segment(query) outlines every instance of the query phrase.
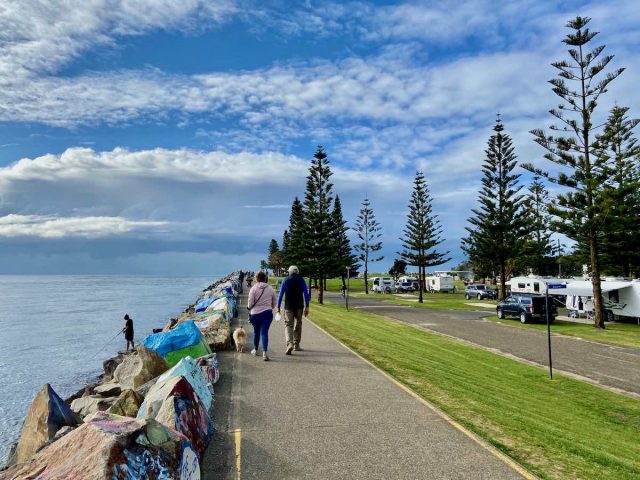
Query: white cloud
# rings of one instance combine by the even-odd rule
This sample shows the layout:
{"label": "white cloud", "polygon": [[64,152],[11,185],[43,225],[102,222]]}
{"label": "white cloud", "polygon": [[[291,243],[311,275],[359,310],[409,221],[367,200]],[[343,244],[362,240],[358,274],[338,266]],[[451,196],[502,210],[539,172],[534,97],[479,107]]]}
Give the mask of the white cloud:
{"label": "white cloud", "polygon": [[47,239],[57,239],[71,236],[89,238],[93,239],[103,237],[124,235],[128,236],[150,232],[164,232],[169,222],[131,220],[120,217],[60,217],[33,215],[22,215],[10,214],[0,218],[0,237],[37,237]]}
{"label": "white cloud", "polygon": [[71,2],[64,0],[1,0],[0,6],[0,81],[5,84],[22,83],[24,78],[36,74],[53,73],[91,47],[98,44],[113,44],[118,36],[145,34],[153,30],[198,30],[223,21],[236,10],[233,0],[179,0],[87,0]]}
{"label": "white cloud", "polygon": [[211,182],[227,184],[241,184],[252,185],[264,183],[276,184],[289,183],[305,176],[308,166],[306,162],[294,156],[272,152],[260,153],[230,153],[218,151],[205,152],[186,149],[172,150],[158,148],[153,150],[135,151],[119,148],[106,152],[97,152],[90,148],[75,147],[68,149],[60,155],[49,154],[33,159],[22,159],[12,165],[0,169],[0,183],[5,182],[32,181],[53,182],[76,180],[87,180],[93,183],[110,183],[119,178],[136,178],[169,179],[176,182]]}

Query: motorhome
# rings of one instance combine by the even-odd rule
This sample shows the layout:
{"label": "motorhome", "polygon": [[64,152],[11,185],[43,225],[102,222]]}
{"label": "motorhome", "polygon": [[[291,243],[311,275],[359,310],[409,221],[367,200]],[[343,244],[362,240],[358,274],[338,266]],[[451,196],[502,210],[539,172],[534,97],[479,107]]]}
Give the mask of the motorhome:
{"label": "motorhome", "polygon": [[375,277],[371,280],[373,280],[373,284],[372,291],[375,293],[390,293],[395,290],[395,283],[393,278],[387,277]]}
{"label": "motorhome", "polygon": [[506,282],[510,285],[510,290],[512,294],[525,294],[538,295],[545,294],[548,285],[565,285],[572,280],[549,277],[542,277],[530,275],[530,276],[513,277],[510,281]]}
{"label": "motorhome", "polygon": [[[601,282],[603,301],[606,319],[610,321],[620,317],[628,317],[640,320],[640,280],[628,280],[606,279]],[[577,316],[583,313],[590,314],[593,310],[593,288],[591,280],[573,280],[564,285],[550,285],[549,294],[556,296],[566,296],[566,306],[569,311],[570,316]]]}
{"label": "motorhome", "polygon": [[432,292],[453,293],[455,289],[453,277],[449,276],[425,276],[425,288],[427,292]]}

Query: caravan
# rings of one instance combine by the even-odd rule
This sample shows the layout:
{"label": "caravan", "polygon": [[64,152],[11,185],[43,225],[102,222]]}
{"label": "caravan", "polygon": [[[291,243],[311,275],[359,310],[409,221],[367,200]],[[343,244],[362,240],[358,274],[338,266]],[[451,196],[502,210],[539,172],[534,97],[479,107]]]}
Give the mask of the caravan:
{"label": "caravan", "polygon": [[[640,280],[619,280],[609,279],[601,282],[605,319],[611,321],[618,317],[627,317],[640,319]],[[590,280],[578,280],[570,282],[564,286],[555,285],[548,292],[553,295],[566,295],[566,305],[570,316],[578,316],[582,313],[589,315],[593,312],[593,287]]]}
{"label": "caravan", "polygon": [[514,277],[507,282],[510,286],[510,290],[512,294],[544,295],[548,285],[565,285],[572,280],[548,277],[542,277],[530,275],[525,277]]}
{"label": "caravan", "polygon": [[453,293],[455,292],[455,289],[453,277],[449,276],[426,276],[425,279],[425,290],[428,292]]}
{"label": "caravan", "polygon": [[392,293],[395,289],[395,284],[393,279],[388,277],[376,277],[372,279],[373,283],[372,291],[375,293]]}

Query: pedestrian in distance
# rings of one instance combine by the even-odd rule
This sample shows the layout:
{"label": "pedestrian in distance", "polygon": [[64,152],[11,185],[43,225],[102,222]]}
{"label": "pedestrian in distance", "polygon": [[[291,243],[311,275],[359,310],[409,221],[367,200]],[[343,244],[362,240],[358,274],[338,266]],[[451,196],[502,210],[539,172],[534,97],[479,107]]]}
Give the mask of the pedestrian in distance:
{"label": "pedestrian in distance", "polygon": [[247,275],[247,277],[246,282],[248,287],[251,288],[252,278],[251,274]]}
{"label": "pedestrian in distance", "polygon": [[277,302],[278,313],[280,313],[283,296],[285,300],[285,337],[287,345],[286,351],[286,355],[291,355],[293,351],[301,351],[302,321],[303,315],[308,317],[310,298],[309,291],[303,277],[299,275],[299,271],[297,266],[293,265],[288,268],[289,276],[284,279],[281,286]]}
{"label": "pedestrian in distance", "polygon": [[251,289],[248,296],[247,307],[249,310],[249,318],[254,330],[254,348],[251,352],[252,355],[257,356],[259,348],[260,340],[262,340],[263,360],[268,362],[268,332],[273,319],[273,310],[276,305],[276,296],[274,290],[266,282],[266,274],[261,271],[256,276],[256,283]]}
{"label": "pedestrian in distance", "polygon": [[124,333],[126,342],[126,352],[130,351],[129,350],[129,343],[131,346],[131,351],[135,350],[134,349],[134,343],[133,339],[134,337],[134,333],[133,320],[126,313],[124,317],[125,325],[121,332]]}
{"label": "pedestrian in distance", "polygon": [[239,271],[238,284],[238,293],[241,294],[243,293],[243,284],[245,276],[245,273],[241,270]]}

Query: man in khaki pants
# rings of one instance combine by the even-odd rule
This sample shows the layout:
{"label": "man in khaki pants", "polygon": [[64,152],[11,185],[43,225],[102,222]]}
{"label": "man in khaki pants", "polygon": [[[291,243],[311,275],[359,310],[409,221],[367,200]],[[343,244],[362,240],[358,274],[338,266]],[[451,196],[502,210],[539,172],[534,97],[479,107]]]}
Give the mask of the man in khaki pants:
{"label": "man in khaki pants", "polygon": [[285,336],[287,345],[286,354],[290,356],[293,350],[299,351],[303,350],[300,346],[302,330],[302,316],[308,316],[310,299],[309,291],[303,277],[300,276],[298,269],[295,265],[289,267],[289,276],[285,278],[281,286],[277,302],[278,312],[280,314],[282,298],[285,297]]}

